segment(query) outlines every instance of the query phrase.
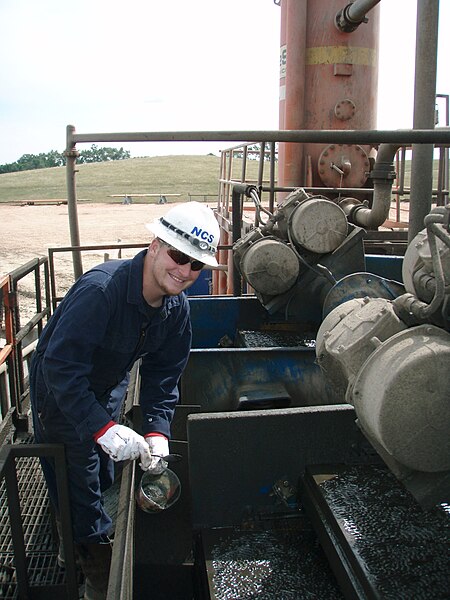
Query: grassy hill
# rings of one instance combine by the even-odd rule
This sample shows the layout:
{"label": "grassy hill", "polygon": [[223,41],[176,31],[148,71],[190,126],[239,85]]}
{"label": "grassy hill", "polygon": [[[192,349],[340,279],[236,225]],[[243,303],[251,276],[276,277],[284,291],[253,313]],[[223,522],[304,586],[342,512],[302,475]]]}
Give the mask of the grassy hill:
{"label": "grassy hill", "polygon": [[[181,194],[175,200],[182,201],[190,199],[206,199],[211,200],[217,196],[221,158],[213,155],[181,155],[172,156],[146,157],[100,163],[78,165],[78,172],[76,178],[78,201],[95,203],[120,202],[120,198],[110,198],[114,194],[124,195],[145,194]],[[0,203],[53,199],[65,199],[67,195],[65,166],[55,168],[0,174]],[[247,180],[257,180],[258,172],[258,161],[247,161]],[[232,178],[240,179],[242,161],[234,158]],[[410,161],[406,160],[405,186],[410,186]],[[135,198],[132,202],[139,203],[157,202],[158,198]],[[264,178],[269,179],[269,163],[264,168]],[[438,161],[434,160],[434,181],[437,177]]]}
{"label": "grassy hill", "polygon": [[[220,158],[212,155],[194,156],[175,156],[147,157],[101,163],[79,165],[76,180],[78,201],[83,202],[111,202],[110,194],[130,195],[143,193],[166,194],[180,194],[179,200],[189,200],[189,194],[213,197],[217,195],[220,163]],[[53,199],[63,199],[67,198],[66,185],[66,172],[64,167],[53,168],[3,174],[0,175],[0,202]],[[240,175],[241,161],[235,159],[235,178]],[[133,198],[133,202],[149,202],[149,198]],[[252,176],[257,177],[257,165],[255,160],[254,165],[254,174],[250,172]]]}

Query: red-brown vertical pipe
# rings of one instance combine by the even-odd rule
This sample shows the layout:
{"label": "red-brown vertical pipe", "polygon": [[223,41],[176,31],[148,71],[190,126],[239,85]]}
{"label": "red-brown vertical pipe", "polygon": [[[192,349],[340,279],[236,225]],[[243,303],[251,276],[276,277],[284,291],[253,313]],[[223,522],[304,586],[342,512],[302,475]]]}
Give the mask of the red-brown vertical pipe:
{"label": "red-brown vertical pipe", "polygon": [[[375,129],[378,73],[379,7],[375,7],[367,13],[368,23],[362,23],[355,31],[348,33],[340,31],[335,24],[336,13],[346,6],[346,0],[282,0],[281,5],[281,44],[285,40],[286,51],[285,100],[282,91],[283,79],[280,79],[280,129],[334,130],[347,129]],[[305,156],[310,162],[312,169],[309,180],[315,186],[327,186],[327,177],[318,173],[318,160],[325,147],[317,144],[296,145],[292,144],[280,144],[279,162],[278,166],[280,185],[290,186],[305,185]],[[356,177],[357,185],[364,180],[366,164],[352,148],[347,148],[352,174],[357,169],[362,170],[361,177]],[[339,151],[333,159],[338,163]]]}
{"label": "red-brown vertical pipe", "polygon": [[[227,294],[228,281],[229,275],[227,272],[222,271],[218,271],[218,294],[220,295]],[[227,250],[223,249],[219,251],[219,264],[223,265],[228,263],[229,255],[232,256],[232,252]],[[221,231],[221,239],[220,244],[224,246],[229,246],[229,234],[223,228]]]}
{"label": "red-brown vertical pipe", "polygon": [[[308,21],[305,60],[305,128],[313,130],[320,129],[376,129],[376,116],[378,65],[379,12],[378,5],[367,14],[368,23],[364,23],[351,33],[342,32],[335,26],[335,14],[345,6],[345,0],[309,0],[308,5]],[[313,185],[321,185],[321,180],[317,172],[317,160],[324,147],[309,144],[305,146],[305,153],[312,155],[313,173]],[[339,118],[339,112],[335,108],[344,101],[349,101],[354,105],[354,110]],[[345,102],[343,106],[350,106]]]}
{"label": "red-brown vertical pipe", "polygon": [[[304,125],[305,62],[306,23],[307,15],[307,0],[281,0],[281,45],[281,57],[285,56],[285,69],[284,78],[280,76],[280,129],[291,130],[302,129]],[[282,186],[298,186],[303,184],[303,149],[301,144],[280,143],[281,159],[279,155],[279,181]],[[283,46],[283,37],[286,42]]]}

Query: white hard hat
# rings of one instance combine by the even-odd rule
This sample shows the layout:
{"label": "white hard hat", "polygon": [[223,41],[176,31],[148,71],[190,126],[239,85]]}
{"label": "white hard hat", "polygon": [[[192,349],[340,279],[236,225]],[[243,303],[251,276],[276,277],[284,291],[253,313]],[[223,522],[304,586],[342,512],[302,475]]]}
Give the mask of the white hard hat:
{"label": "white hard hat", "polygon": [[215,255],[219,241],[220,235],[219,225],[212,210],[199,202],[191,201],[177,206],[171,209],[162,217],[145,225],[155,236],[191,257],[211,266],[218,266]]}

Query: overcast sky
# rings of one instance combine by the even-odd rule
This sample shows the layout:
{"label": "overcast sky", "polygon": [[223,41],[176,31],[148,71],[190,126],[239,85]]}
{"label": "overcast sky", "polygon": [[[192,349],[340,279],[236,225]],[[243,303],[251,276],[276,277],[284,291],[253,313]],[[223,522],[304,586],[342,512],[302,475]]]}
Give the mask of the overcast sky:
{"label": "overcast sky", "polygon": [[[0,0],[0,164],[12,162],[24,154],[64,150],[66,124],[74,124],[78,133],[134,131],[221,130],[255,130],[278,129],[280,9],[272,0],[113,0]],[[380,75],[378,93],[378,128],[383,130],[412,127],[416,17],[416,0],[381,0]],[[450,36],[443,33],[444,25],[450,25],[450,0],[440,2],[440,27],[438,60],[437,93],[450,94]],[[194,145],[123,144],[134,156],[159,154],[216,152],[228,144],[203,144]],[[442,102],[440,124],[444,125],[444,106]]]}

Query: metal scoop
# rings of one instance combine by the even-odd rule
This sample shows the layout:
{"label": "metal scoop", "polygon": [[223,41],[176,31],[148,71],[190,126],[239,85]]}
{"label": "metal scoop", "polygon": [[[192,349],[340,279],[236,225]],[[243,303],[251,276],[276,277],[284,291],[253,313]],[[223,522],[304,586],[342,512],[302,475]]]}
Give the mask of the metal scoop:
{"label": "metal scoop", "polygon": [[168,509],[177,501],[181,493],[181,484],[177,475],[171,470],[167,468],[157,475],[147,472],[142,476],[140,484],[136,492],[136,500],[139,507],[144,511],[150,513],[157,513]]}
{"label": "metal scoop", "polygon": [[182,455],[178,454],[171,453],[164,456],[152,454],[153,457],[162,459],[168,463],[174,463],[178,462],[182,459]]}

